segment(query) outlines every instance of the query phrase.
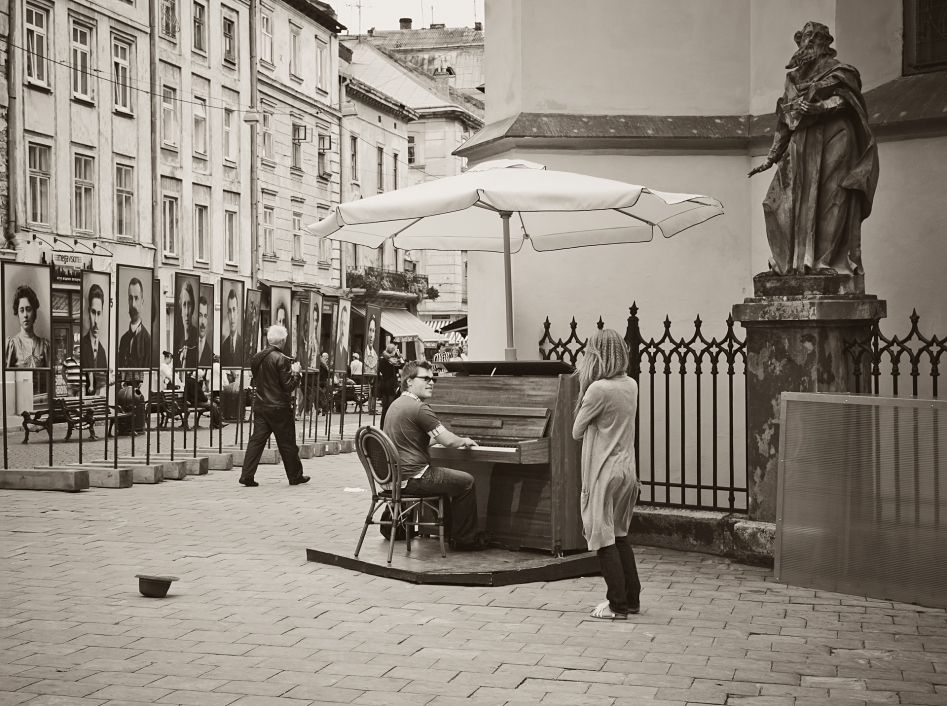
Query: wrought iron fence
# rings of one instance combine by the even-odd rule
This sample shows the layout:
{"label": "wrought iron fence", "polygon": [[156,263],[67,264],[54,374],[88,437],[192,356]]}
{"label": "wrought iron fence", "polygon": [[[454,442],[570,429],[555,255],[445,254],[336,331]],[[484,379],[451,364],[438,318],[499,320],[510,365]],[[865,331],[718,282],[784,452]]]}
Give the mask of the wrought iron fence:
{"label": "wrought iron fence", "polygon": [[[636,464],[642,488],[641,502],[648,504],[745,512],[747,507],[746,424],[745,384],[746,368],[745,341],[737,336],[732,318],[727,318],[725,335],[708,338],[703,331],[704,324],[698,316],[688,337],[675,337],[669,317],[665,321],[661,337],[645,339],[640,332],[637,305],[632,305],[627,322],[625,338],[630,354],[629,373],[639,384],[639,399],[636,420]],[[539,347],[541,358],[562,360],[575,365],[583,354],[588,339],[580,338],[575,318],[570,323],[570,335],[565,339],[552,337],[551,323],[547,317]],[[600,329],[605,326],[601,317],[596,325]]]}
{"label": "wrought iron fence", "polygon": [[[939,527],[941,519],[941,485],[940,466],[941,448],[947,448],[947,425],[940,427],[937,409],[933,410],[929,427],[919,424],[918,409],[903,410],[895,406],[887,410],[890,419],[876,412],[869,441],[875,450],[874,491],[878,516],[884,504],[893,507],[895,523],[911,523],[917,526],[933,521],[934,527]],[[920,318],[915,309],[910,317],[911,327],[906,335],[887,337],[882,333],[879,320],[874,321],[869,337],[846,341],[844,349],[851,358],[854,375],[853,388],[855,392],[897,397],[906,394],[902,379],[906,373],[910,380],[910,396],[939,398],[940,361],[947,350],[947,337],[927,336],[921,333],[919,325]],[[882,446],[891,450],[891,467],[882,468],[880,460]],[[861,372],[867,368],[870,372],[867,381]]]}

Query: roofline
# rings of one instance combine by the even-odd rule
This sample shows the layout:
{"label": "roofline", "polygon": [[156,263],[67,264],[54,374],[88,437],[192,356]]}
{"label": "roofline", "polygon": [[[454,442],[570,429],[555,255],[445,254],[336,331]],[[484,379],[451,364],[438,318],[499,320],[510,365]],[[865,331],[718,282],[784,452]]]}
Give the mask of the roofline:
{"label": "roofline", "polygon": [[296,9],[325,28],[336,34],[348,28],[340,23],[337,19],[328,13],[320,9],[307,0],[282,0],[288,5]]}
{"label": "roofline", "polygon": [[346,94],[360,101],[397,117],[404,117],[406,122],[418,120],[420,116],[418,112],[385,93],[354,77],[347,77],[346,82]]}

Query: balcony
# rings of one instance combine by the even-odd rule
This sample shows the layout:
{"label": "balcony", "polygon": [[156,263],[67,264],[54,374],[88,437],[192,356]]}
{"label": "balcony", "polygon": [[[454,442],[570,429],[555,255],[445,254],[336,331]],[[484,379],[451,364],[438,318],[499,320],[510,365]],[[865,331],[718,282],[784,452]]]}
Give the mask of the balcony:
{"label": "balcony", "polygon": [[355,290],[361,290],[365,293],[353,292],[356,297],[366,300],[373,300],[379,297],[418,301],[428,296],[429,284],[427,276],[414,273],[371,267],[346,269],[346,283],[348,288]]}

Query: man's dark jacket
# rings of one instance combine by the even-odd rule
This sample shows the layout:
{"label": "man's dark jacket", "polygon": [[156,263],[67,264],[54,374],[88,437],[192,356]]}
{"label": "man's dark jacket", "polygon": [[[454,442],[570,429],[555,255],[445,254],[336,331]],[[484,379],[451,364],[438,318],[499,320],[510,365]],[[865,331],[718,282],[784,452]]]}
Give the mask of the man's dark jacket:
{"label": "man's dark jacket", "polygon": [[284,355],[279,347],[273,345],[269,345],[254,356],[251,363],[251,370],[256,387],[256,407],[268,409],[291,409],[292,405],[293,392],[299,383],[299,378],[292,375],[291,366],[291,359]]}

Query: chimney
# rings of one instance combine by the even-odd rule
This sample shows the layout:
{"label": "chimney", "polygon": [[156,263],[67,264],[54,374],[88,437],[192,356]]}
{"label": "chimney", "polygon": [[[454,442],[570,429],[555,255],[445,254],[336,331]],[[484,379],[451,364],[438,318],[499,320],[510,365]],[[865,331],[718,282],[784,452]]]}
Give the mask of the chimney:
{"label": "chimney", "polygon": [[375,29],[374,27],[370,28],[369,28],[367,32],[369,37],[373,37]]}
{"label": "chimney", "polygon": [[474,30],[477,31],[482,31],[482,22],[477,20],[474,24]]}
{"label": "chimney", "polygon": [[444,29],[446,28],[446,24],[444,23],[433,23],[430,25],[430,29]]}
{"label": "chimney", "polygon": [[412,30],[412,18],[407,17],[399,19],[400,27],[401,30]]}

